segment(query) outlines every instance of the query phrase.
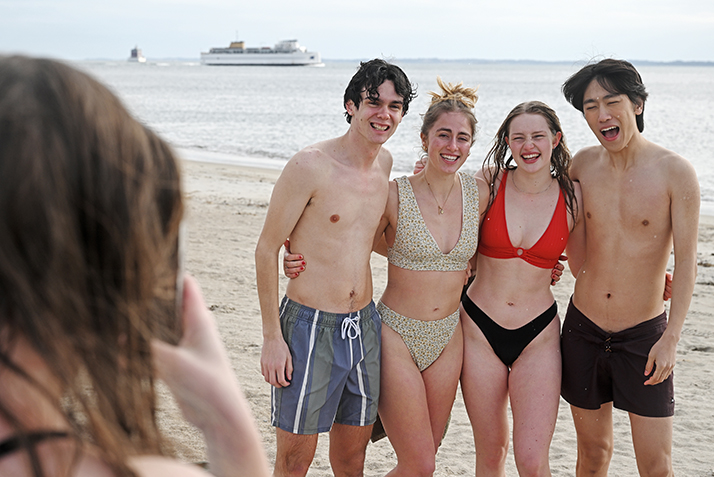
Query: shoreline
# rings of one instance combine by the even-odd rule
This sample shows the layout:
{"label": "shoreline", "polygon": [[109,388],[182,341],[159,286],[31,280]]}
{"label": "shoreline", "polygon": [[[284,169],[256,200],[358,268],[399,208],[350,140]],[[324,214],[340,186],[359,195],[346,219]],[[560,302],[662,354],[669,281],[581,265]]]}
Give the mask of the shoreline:
{"label": "shoreline", "polygon": [[[266,214],[271,190],[281,170],[193,160],[193,155],[178,150],[181,160],[186,196],[188,234],[186,254],[186,268],[200,283],[208,306],[213,312],[236,374],[253,412],[271,465],[275,456],[275,431],[270,425],[270,388],[261,375],[259,362],[262,343],[262,327],[255,278],[254,251]],[[699,274],[689,314],[678,346],[675,385],[676,406],[673,435],[673,458],[675,473],[688,476],[711,476],[714,470],[714,323],[711,312],[714,308],[714,216],[705,215],[701,218],[698,248]],[[458,391],[452,414],[451,426],[438,452],[435,476],[473,475],[475,458],[473,435],[460,391]],[[206,460],[205,449],[201,435],[184,421],[166,390],[160,387],[159,424],[176,443],[177,456],[189,462]],[[553,476],[570,476],[574,474],[577,442],[569,406],[561,399],[555,432],[550,450],[550,463]],[[617,410],[613,414],[615,441],[615,450],[609,475],[638,475],[627,414]],[[396,457],[387,438],[368,446],[364,476],[369,477],[383,476],[396,464]],[[333,475],[329,463],[329,437],[325,434],[320,437],[314,461],[307,475],[312,477]],[[560,283],[553,289],[562,320],[575,280],[567,271]],[[372,266],[375,298],[379,297],[386,284],[386,259],[373,253]],[[517,475],[511,445],[506,464],[506,475]],[[280,277],[280,294],[284,293],[287,278]]]}
{"label": "shoreline", "polygon": [[[232,166],[256,172],[261,171],[269,176],[271,171],[277,171],[278,176],[287,161],[280,159],[244,156],[240,156],[232,154],[185,148],[174,148],[178,156],[186,161],[199,163]],[[705,221],[708,223],[714,223],[714,201],[706,201],[700,200],[700,221]],[[390,180],[408,173],[403,171],[391,171]]]}

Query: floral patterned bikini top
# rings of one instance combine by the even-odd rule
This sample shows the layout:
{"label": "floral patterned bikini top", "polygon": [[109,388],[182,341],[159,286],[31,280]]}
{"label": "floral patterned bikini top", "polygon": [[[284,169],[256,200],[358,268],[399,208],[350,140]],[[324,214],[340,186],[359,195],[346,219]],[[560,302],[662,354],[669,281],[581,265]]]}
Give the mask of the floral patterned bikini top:
{"label": "floral patterned bikini top", "polygon": [[409,179],[405,176],[396,179],[399,199],[397,228],[393,246],[388,248],[387,258],[390,264],[409,270],[426,271],[462,271],[468,267],[468,261],[476,252],[478,241],[479,211],[479,200],[478,187],[474,178],[466,173],[459,173],[462,190],[462,225],[460,237],[453,249],[447,253],[443,253],[426,225],[418,205]]}

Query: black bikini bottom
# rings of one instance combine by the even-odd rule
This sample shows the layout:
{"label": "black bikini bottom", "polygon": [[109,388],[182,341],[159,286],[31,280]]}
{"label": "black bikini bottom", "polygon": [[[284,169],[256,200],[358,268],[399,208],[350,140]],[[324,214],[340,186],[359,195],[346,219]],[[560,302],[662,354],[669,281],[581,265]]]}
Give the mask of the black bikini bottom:
{"label": "black bikini bottom", "polygon": [[481,330],[495,353],[505,365],[510,367],[524,350],[550,323],[557,314],[557,306],[556,302],[544,312],[522,327],[513,330],[504,328],[495,322],[478,307],[467,295],[463,293],[462,304],[466,312],[472,320]]}

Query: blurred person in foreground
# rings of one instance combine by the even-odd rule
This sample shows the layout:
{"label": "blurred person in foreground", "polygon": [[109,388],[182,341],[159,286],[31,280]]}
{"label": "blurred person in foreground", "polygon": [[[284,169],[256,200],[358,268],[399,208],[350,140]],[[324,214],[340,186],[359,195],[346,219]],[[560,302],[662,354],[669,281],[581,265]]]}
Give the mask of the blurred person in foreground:
{"label": "blurred person in foreground", "polygon": [[188,420],[203,432],[213,475],[268,476],[267,462],[252,415],[232,370],[214,322],[204,303],[197,283],[180,272],[179,232],[183,209],[178,162],[167,144],[130,116],[118,99],[96,80],[60,62],[22,57],[1,57],[0,62],[0,476],[207,476],[204,470],[169,457],[170,444],[157,426],[155,377],[165,380]]}

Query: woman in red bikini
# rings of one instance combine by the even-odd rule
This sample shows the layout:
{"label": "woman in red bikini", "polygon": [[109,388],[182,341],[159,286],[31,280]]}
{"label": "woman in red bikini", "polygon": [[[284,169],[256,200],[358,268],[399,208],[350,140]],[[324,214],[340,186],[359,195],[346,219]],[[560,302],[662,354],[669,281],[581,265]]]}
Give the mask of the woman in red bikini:
{"label": "woman in red bikini", "polygon": [[533,101],[516,106],[501,125],[481,172],[490,187],[489,206],[482,221],[474,280],[462,298],[462,322],[464,337],[464,356],[461,385],[467,411],[472,424],[476,449],[476,476],[503,475],[509,440],[507,406],[510,399],[514,425],[513,436],[515,461],[520,475],[550,476],[548,454],[558,412],[561,372],[559,325],[555,300],[550,289],[552,270],[564,250],[570,231],[574,227],[581,198],[579,184],[570,181],[568,173],[571,158],[556,113],[544,103]]}

